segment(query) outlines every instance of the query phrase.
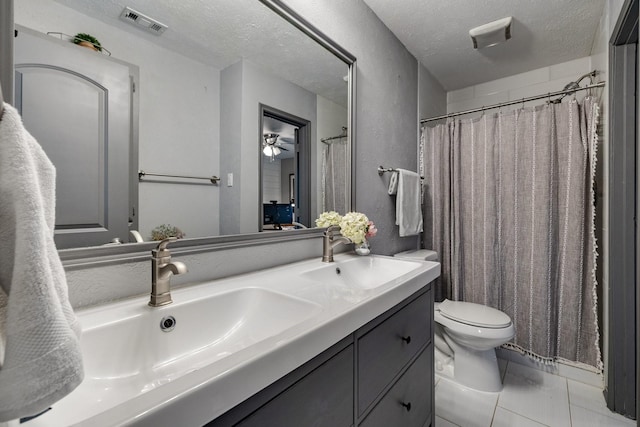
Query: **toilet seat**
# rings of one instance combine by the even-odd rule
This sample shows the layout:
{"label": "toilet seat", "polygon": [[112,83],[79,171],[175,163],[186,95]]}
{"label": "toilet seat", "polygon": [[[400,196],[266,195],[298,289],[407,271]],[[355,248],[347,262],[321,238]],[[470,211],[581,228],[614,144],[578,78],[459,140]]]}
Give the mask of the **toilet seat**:
{"label": "toilet seat", "polygon": [[437,305],[441,315],[451,320],[472,326],[491,329],[498,329],[505,328],[511,325],[511,320],[508,315],[499,310],[483,305],[473,303],[458,301],[445,300]]}

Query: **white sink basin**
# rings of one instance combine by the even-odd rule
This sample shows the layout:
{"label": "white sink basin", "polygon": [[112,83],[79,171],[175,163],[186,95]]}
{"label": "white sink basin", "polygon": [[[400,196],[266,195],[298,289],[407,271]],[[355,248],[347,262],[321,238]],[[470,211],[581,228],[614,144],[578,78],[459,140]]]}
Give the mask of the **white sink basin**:
{"label": "white sink basin", "polygon": [[307,271],[301,275],[310,280],[322,283],[361,289],[373,289],[383,285],[388,284],[421,267],[423,263],[415,261],[402,260],[395,258],[391,258],[367,256],[364,256],[355,258],[351,257],[343,260],[337,260],[332,263],[326,264],[319,268]]}
{"label": "white sink basin", "polygon": [[[245,349],[259,342],[275,336],[321,311],[320,305],[298,298],[261,288],[248,287],[211,295],[202,295],[206,288],[186,291],[188,300],[182,300],[180,291],[174,292],[174,303],[160,308],[149,307],[141,299],[78,312],[83,331],[81,342],[85,367],[85,379],[79,388],[55,406],[60,408],[63,401],[75,407],[74,412],[78,419],[84,419],[83,412],[90,414],[98,412],[100,407],[111,407],[154,389],[209,364]],[[175,318],[175,327],[169,333],[162,330],[159,323],[168,316]]]}
{"label": "white sink basin", "polygon": [[[98,320],[98,324],[83,331],[82,342],[86,373],[88,377],[98,380],[116,381],[140,377],[139,381],[145,388],[152,387],[166,378],[177,376],[182,372],[195,369],[200,361],[210,362],[272,336],[306,319],[319,310],[318,306],[310,302],[260,288],[245,288],[182,303],[177,302],[160,309],[142,306],[137,314],[104,323]],[[160,321],[168,316],[175,318],[175,327],[169,332],[162,331]],[[92,323],[88,318],[84,323]]]}

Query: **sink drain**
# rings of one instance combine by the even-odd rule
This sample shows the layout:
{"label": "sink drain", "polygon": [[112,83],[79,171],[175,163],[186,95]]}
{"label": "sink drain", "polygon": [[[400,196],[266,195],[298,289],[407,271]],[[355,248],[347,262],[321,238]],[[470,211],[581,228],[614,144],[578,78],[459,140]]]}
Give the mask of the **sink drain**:
{"label": "sink drain", "polygon": [[167,316],[162,318],[160,322],[160,326],[161,330],[165,332],[169,332],[173,330],[175,327],[176,323],[176,319],[172,316]]}

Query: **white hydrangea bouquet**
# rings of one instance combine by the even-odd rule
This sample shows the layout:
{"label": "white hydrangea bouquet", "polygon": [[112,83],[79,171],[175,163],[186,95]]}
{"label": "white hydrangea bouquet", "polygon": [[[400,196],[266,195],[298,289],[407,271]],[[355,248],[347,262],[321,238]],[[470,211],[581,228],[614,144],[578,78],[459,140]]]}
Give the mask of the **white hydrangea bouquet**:
{"label": "white hydrangea bouquet", "polygon": [[340,221],[342,220],[342,216],[338,212],[334,211],[324,211],[315,222],[317,227],[325,228],[333,225],[340,226]]}
{"label": "white hydrangea bouquet", "polygon": [[351,240],[356,246],[366,244],[368,238],[374,237],[377,233],[377,229],[374,224],[365,214],[357,212],[350,212],[342,216],[337,212],[331,211],[322,213],[316,221],[316,227],[328,227],[332,225],[340,226],[340,231],[343,236]]}

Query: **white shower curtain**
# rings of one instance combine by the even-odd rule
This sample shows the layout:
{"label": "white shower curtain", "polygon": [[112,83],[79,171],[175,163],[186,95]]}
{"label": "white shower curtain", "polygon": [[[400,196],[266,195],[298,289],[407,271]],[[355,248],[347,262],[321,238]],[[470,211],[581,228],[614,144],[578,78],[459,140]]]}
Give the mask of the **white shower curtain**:
{"label": "white shower curtain", "polygon": [[441,253],[443,271],[436,297],[486,304],[506,312],[514,322],[516,333],[511,345],[545,360],[561,359],[584,363],[601,369],[596,303],[594,212],[593,184],[596,156],[598,106],[590,97],[581,102],[573,101],[483,116],[478,119],[452,121],[444,125],[421,129],[427,185],[425,199],[425,245]]}
{"label": "white shower curtain", "polygon": [[325,144],[323,153],[322,172],[322,211],[335,211],[345,215],[349,203],[346,188],[348,168],[347,167],[347,152],[348,146],[346,137]]}

